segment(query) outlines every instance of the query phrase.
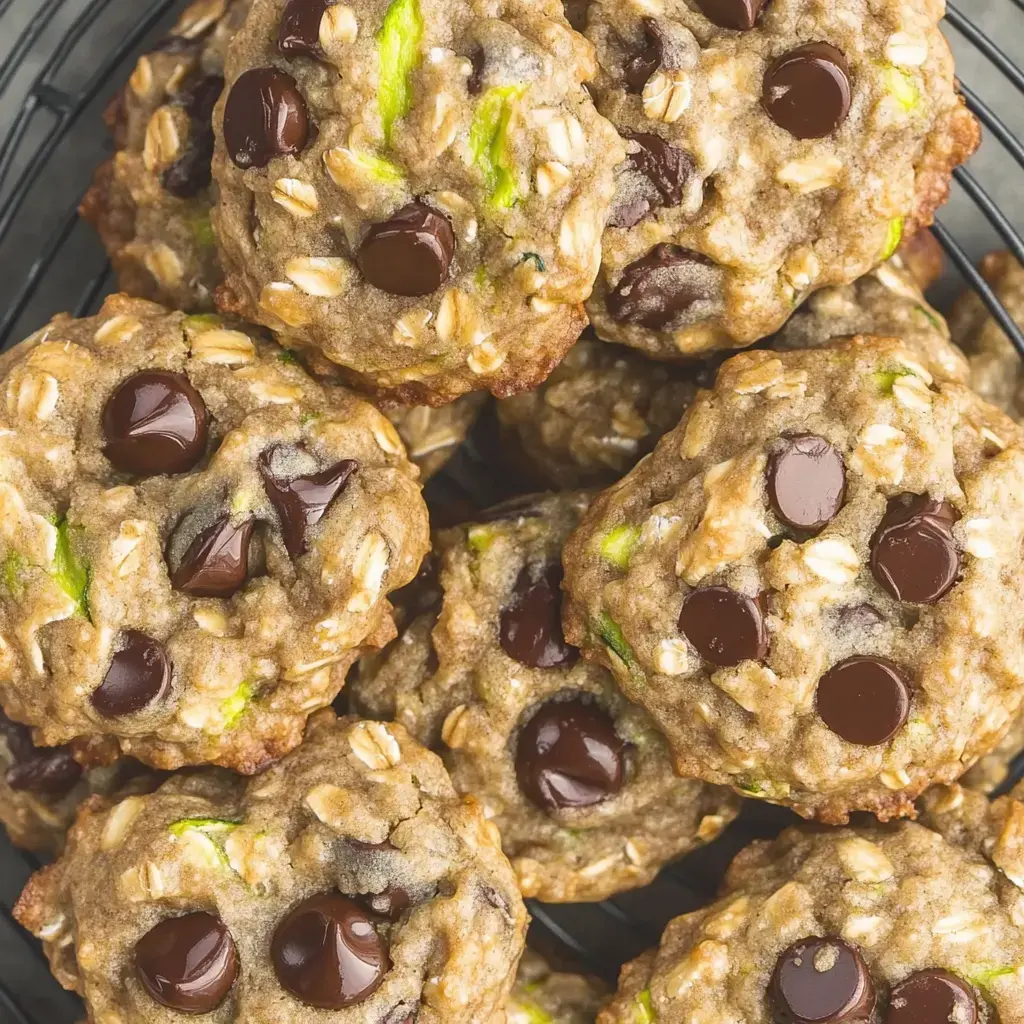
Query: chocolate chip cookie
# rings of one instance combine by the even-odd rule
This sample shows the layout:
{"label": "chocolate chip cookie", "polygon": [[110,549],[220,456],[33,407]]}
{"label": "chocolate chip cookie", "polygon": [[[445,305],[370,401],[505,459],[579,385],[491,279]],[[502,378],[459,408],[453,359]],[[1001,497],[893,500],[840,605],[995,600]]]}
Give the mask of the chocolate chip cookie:
{"label": "chocolate chip cookie", "polygon": [[913,800],[930,782],[953,780],[996,745],[1018,713],[1024,693],[1024,650],[1016,623],[1024,613],[1024,578],[1016,570],[1024,541],[1024,443],[1016,425],[961,384],[935,379],[894,339],[857,338],[820,350],[742,353],[723,364],[713,390],[701,392],[682,421],[634,471],[596,499],[565,549],[566,637],[588,656],[611,667],[626,695],[649,710],[671,742],[678,770],[837,824],[859,808],[886,818],[911,812]]}
{"label": "chocolate chip cookie", "polygon": [[[950,317],[952,336],[968,355],[971,372],[971,385],[978,393],[1020,421],[1024,415],[1024,363],[977,293],[968,289],[956,303]],[[981,262],[979,269],[1015,322],[1024,324],[1024,269],[1008,251],[989,253]]]}
{"label": "chocolate chip cookie", "polygon": [[[977,834],[961,844],[919,824],[904,822],[897,825],[810,833],[790,828],[776,842],[752,844],[733,861],[722,898],[707,908],[671,921],[657,948],[624,968],[615,1000],[598,1017],[599,1024],[686,1024],[727,1021],[748,1024],[853,1024],[989,1024],[1024,1019],[1024,909],[1018,852],[1014,872],[1007,871],[1000,849],[984,849]],[[1020,818],[1013,837],[1020,844]]]}
{"label": "chocolate chip cookie", "polygon": [[604,240],[601,272],[587,308],[598,335],[669,360],[715,349],[745,346],[776,331],[799,303],[818,287],[847,284],[893,254],[902,237],[927,224],[947,194],[950,171],[973,151],[979,139],[977,126],[955,91],[952,56],[937,27],[943,4],[864,0],[809,5],[805,0],[669,0],[653,5],[645,0],[594,1],[587,11],[586,33],[596,46],[601,71],[595,85],[598,109],[619,128],[629,154],[617,171],[617,191]]}
{"label": "chocolate chip cookie", "polygon": [[0,701],[11,718],[33,725],[36,743],[55,746],[79,737],[113,739],[123,752],[161,768],[208,761],[251,773],[299,742],[306,716],[338,694],[350,665],[364,649],[386,643],[394,633],[386,594],[413,579],[428,543],[427,517],[413,468],[391,423],[375,409],[341,389],[312,380],[289,356],[250,329],[213,315],[189,316],[116,295],[91,319],[58,318],[0,359],[4,405],[0,441]]}
{"label": "chocolate chip cookie", "polygon": [[71,831],[63,858],[31,880],[16,910],[20,921],[43,941],[58,981],[83,995],[93,1020],[167,1022],[202,1013],[212,1024],[307,1024],[311,1021],[464,1024],[496,1021],[511,988],[524,939],[526,913],[494,828],[471,799],[458,799],[440,761],[398,727],[338,718],[328,709],[311,718],[303,745],[262,775],[249,780],[213,769],[173,778],[154,793],[117,802],[90,800]]}
{"label": "chocolate chip cookie", "polygon": [[478,392],[465,395],[442,407],[418,406],[407,406],[391,403],[381,403],[381,410],[393,424],[406,448],[409,459],[419,467],[423,484],[444,467],[456,450],[465,440],[480,414],[487,399],[486,394]]}
{"label": "chocolate chip cookie", "polygon": [[584,660],[564,641],[560,621],[561,547],[586,506],[587,495],[572,493],[533,499],[497,510],[488,520],[440,532],[434,548],[440,564],[438,590],[421,584],[414,598],[427,607],[380,657],[367,659],[349,691],[358,710],[398,721],[424,742],[442,748],[457,791],[474,794],[499,830],[524,894],[553,902],[594,900],[650,882],[662,865],[718,835],[736,812],[729,791],[675,776],[667,747],[647,714],[621,697],[610,672]]}
{"label": "chocolate chip cookie", "polygon": [[505,445],[530,476],[548,485],[562,488],[608,484],[618,479],[655,445],[658,439],[676,424],[703,382],[715,375],[702,362],[683,369],[650,360],[628,348],[602,343],[589,330],[570,350],[565,359],[539,388],[499,401],[496,408]]}
{"label": "chocolate chip cookie", "polygon": [[128,785],[143,788],[154,785],[158,776],[131,759],[121,759],[112,765],[98,765],[86,770],[78,763],[70,746],[37,747],[33,744],[29,728],[13,721],[0,711],[0,821],[14,845],[43,854],[55,853],[62,848],[66,832],[82,802],[93,793],[109,795]]}
{"label": "chocolate chip cookie", "polygon": [[83,201],[80,213],[97,228],[117,273],[122,291],[188,311],[213,310],[213,293],[222,279],[210,217],[215,192],[210,175],[213,152],[212,112],[224,86],[223,69],[227,46],[247,14],[251,0],[198,0],[187,8],[169,34],[154,51],[140,57],[128,82],[105,114],[118,150],[113,158],[98,169],[94,185]]}
{"label": "chocolate chip cookie", "polygon": [[550,965],[538,954],[528,949],[521,960],[513,993],[506,1006],[507,1024],[593,1024],[604,995],[604,988],[595,980],[581,975],[553,971]]}
{"label": "chocolate chip cookie", "polygon": [[582,307],[598,271],[600,240],[623,147],[611,126],[598,115],[583,84],[595,74],[593,48],[567,26],[559,0],[512,0],[471,4],[434,0],[359,0],[331,5],[321,0],[255,0],[250,17],[228,51],[226,95],[214,118],[217,143],[213,172],[222,190],[214,219],[227,275],[221,305],[272,327],[289,347],[318,349],[362,386],[410,402],[441,404],[467,391],[488,389],[502,396],[534,386],[545,378],[586,325]]}

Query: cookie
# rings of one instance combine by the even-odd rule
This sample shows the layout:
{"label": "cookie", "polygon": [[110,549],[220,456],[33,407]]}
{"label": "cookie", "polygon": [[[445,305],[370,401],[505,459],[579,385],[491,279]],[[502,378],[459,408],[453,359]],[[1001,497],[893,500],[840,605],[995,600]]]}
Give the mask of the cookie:
{"label": "cookie", "polygon": [[425,744],[442,750],[457,791],[474,795],[497,827],[524,894],[552,903],[596,900],[650,882],[663,864],[716,837],[735,815],[737,805],[726,790],[675,776],[667,747],[648,715],[620,695],[610,671],[581,659],[563,638],[560,623],[561,548],[586,506],[587,495],[570,493],[517,502],[494,511],[488,520],[440,532],[434,546],[440,569],[436,590],[423,580],[412,600],[422,609],[390,648],[363,663],[349,690],[357,709],[379,718],[394,718]]}
{"label": "cookie", "polygon": [[538,389],[498,401],[496,408],[505,447],[532,478],[548,486],[564,488],[610,484],[627,472],[642,456],[651,451],[659,438],[676,424],[710,371],[701,363],[684,369],[652,361],[625,347],[605,344],[588,331],[571,349],[564,360]]}
{"label": "cookie", "polygon": [[961,845],[922,825],[904,822],[897,825],[810,833],[790,828],[776,842],[751,844],[731,865],[723,898],[705,909],[675,919],[668,926],[657,948],[624,968],[615,999],[598,1017],[599,1024],[739,1022],[746,1024],[836,1024],[853,1021],[892,1024],[994,1024],[1023,1018],[1024,986],[1019,967],[1024,957],[1024,897],[997,851],[984,850],[978,836]]}
{"label": "cookie", "polygon": [[92,189],[85,195],[80,212],[99,232],[124,292],[193,313],[213,310],[213,294],[222,279],[210,217],[215,191],[210,175],[213,150],[212,113],[224,85],[223,72],[226,47],[248,13],[251,0],[198,0],[185,10],[169,34],[153,51],[140,57],[130,79],[107,110],[106,117],[118,151],[98,169]]}
{"label": "cookie", "polygon": [[447,405],[435,408],[428,406],[407,406],[383,402],[381,410],[393,424],[406,448],[409,459],[418,466],[423,484],[441,470],[469,434],[484,406],[487,397],[482,393],[470,393]]}
{"label": "cookie", "polygon": [[441,404],[474,389],[505,395],[534,386],[545,378],[586,325],[581,303],[589,295],[600,259],[600,240],[623,150],[615,131],[596,111],[583,85],[595,72],[592,48],[566,24],[558,0],[505,0],[495,3],[430,0],[363,0],[327,6],[322,0],[255,0],[250,17],[229,48],[226,96],[215,113],[216,149],[213,169],[221,194],[214,218],[227,278],[218,300],[223,306],[274,328],[288,347],[318,349],[363,387],[409,403]]}
{"label": "cookie", "polygon": [[[950,326],[953,337],[968,355],[971,371],[971,386],[983,397],[1019,420],[1024,416],[1024,363],[977,293],[969,289],[958,300],[950,316]],[[981,260],[980,271],[1016,323],[1024,323],[1024,269],[1008,251],[990,253]]]}
{"label": "cookie", "polygon": [[173,778],[152,794],[113,803],[93,799],[72,828],[63,858],[32,878],[15,911],[22,924],[42,939],[59,982],[84,996],[92,1020],[130,1020],[135,1024],[178,1021],[186,1014],[203,1014],[211,1023],[304,1024],[311,1021],[470,1024],[499,1020],[523,946],[526,914],[495,832],[471,799],[458,799],[440,761],[398,727],[337,718],[328,709],[311,718],[304,745],[259,777],[248,780],[212,769]]}
{"label": "cookie", "polygon": [[950,51],[937,26],[943,4],[863,0],[811,5],[804,0],[723,3],[718,0],[667,0],[654,6],[644,0],[594,1],[588,7],[586,33],[597,49],[600,72],[595,87],[598,109],[615,124],[628,147],[603,244],[602,269],[587,308],[599,337],[635,347],[661,359],[680,359],[715,349],[746,346],[776,331],[806,296],[820,287],[848,284],[894,253],[901,237],[931,222],[934,209],[946,199],[951,170],[976,148],[979,129],[957,94]]}
{"label": "cookie", "polygon": [[1024,540],[1024,442],[1016,425],[961,384],[933,379],[896,339],[857,338],[824,349],[788,352],[753,351],[733,357],[651,456],[594,502],[565,550],[566,638],[614,672],[627,697],[647,707],[669,739],[679,771],[840,824],[852,810],[870,810],[884,819],[911,812],[913,799],[932,782],[951,781],[996,745],[1017,715],[1024,695],[1024,650],[1015,624],[1024,613],[1024,578],[1016,569]]}
{"label": "cookie", "polygon": [[37,747],[33,745],[30,730],[0,712],[0,821],[13,845],[41,854],[51,854],[59,852],[79,806],[92,794],[111,795],[129,785],[137,789],[151,788],[158,776],[131,759],[120,759],[112,765],[100,765],[84,770],[75,757],[71,746]]}
{"label": "cookie", "polygon": [[375,409],[342,389],[312,380],[287,354],[243,326],[212,315],[188,317],[146,302],[115,295],[90,319],[58,318],[0,359],[5,404],[0,442],[0,702],[12,718],[32,725],[36,742],[51,747],[78,738],[107,738],[123,751],[159,768],[210,762],[252,773],[299,742],[308,713],[332,701],[357,655],[394,635],[386,594],[412,580],[428,544],[427,512],[412,467],[391,424]]}
{"label": "cookie", "polygon": [[979,760],[960,780],[963,786],[989,793],[1000,787],[1007,780],[1012,764],[1024,750],[1024,715],[1015,719],[1009,730],[993,751]]}
{"label": "cookie", "polygon": [[520,963],[515,986],[506,1007],[507,1024],[592,1024],[605,995],[603,986],[593,979],[582,975],[554,971],[539,954],[527,949]]}
{"label": "cookie", "polygon": [[[651,450],[662,435],[676,425],[700,388],[712,385],[722,354],[678,366],[656,362],[624,347],[599,343],[588,331],[540,388],[496,403],[506,442],[531,474],[549,485],[564,487],[613,483]],[[911,352],[935,377],[966,382],[970,372],[964,354],[951,341],[947,324],[921,293],[915,272],[927,283],[934,268],[935,253],[928,244],[915,243],[849,286],[823,288],[812,296],[776,335],[760,344],[773,349],[819,348],[839,338],[861,334],[899,337]]]}

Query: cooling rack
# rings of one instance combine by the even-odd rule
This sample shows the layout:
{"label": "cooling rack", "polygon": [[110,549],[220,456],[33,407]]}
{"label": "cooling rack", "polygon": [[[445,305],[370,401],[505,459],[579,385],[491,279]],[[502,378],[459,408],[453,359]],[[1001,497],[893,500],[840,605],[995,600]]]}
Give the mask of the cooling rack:
{"label": "cooling rack", "polygon": [[[168,31],[182,0],[0,0],[0,349],[12,345],[61,310],[87,316],[114,287],[109,266],[92,231],[77,219],[76,206],[109,146],[100,118],[103,106],[129,74],[137,56]],[[933,230],[949,257],[952,273],[938,288],[938,303],[967,286],[978,292],[1024,358],[1024,337],[973,264],[985,250],[1003,246],[1024,263],[1024,105],[1024,45],[1011,55],[993,39],[1024,40],[1024,0],[959,0],[949,5],[945,27],[956,52],[965,99],[986,130],[986,143],[971,164],[955,171],[954,197]],[[531,943],[613,982],[620,964],[655,942],[668,919],[703,904],[713,895],[731,855],[753,838],[770,836],[791,819],[786,812],[752,802],[720,841],[666,869],[651,887],[598,904],[556,906],[532,904]],[[11,918],[11,906],[38,860],[13,849],[0,834],[0,1024],[73,1024],[82,1017],[80,1004],[52,980],[40,948]],[[492,463],[493,426],[485,423],[431,487],[435,500],[454,509],[494,496],[479,468]],[[1011,779],[1024,775],[1024,754],[1015,764]]]}

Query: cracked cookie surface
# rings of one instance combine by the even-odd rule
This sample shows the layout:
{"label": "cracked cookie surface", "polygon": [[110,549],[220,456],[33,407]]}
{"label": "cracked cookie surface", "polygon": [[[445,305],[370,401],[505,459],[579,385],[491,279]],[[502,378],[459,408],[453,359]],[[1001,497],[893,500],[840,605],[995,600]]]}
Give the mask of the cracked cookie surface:
{"label": "cracked cookie surface", "polygon": [[497,1024],[522,950],[527,916],[494,828],[471,799],[458,799],[439,759],[415,743],[401,727],[337,718],[328,709],[311,718],[303,745],[263,774],[248,780],[214,769],[177,775],[152,794],[115,803],[93,799],[72,828],[64,856],[31,880],[17,909],[21,922],[42,938],[59,982],[83,995],[93,1020],[122,1019],[138,1024],[179,1021],[183,1014],[202,1014],[213,1024],[403,1023],[432,1024]]}
{"label": "cracked cookie surface", "polygon": [[676,777],[667,746],[647,714],[621,697],[610,671],[584,660],[563,640],[560,622],[561,547],[586,506],[587,494],[569,493],[514,502],[493,512],[489,520],[440,532],[435,543],[440,582],[422,581],[417,597],[426,607],[381,655],[364,660],[349,690],[357,708],[376,717],[395,718],[423,742],[442,750],[457,790],[475,795],[499,830],[524,894],[551,902],[596,900],[650,882],[663,864],[716,837],[736,814],[736,803],[727,790]]}
{"label": "cracked cookie surface", "polygon": [[[950,327],[954,339],[968,355],[971,371],[970,385],[983,397],[1008,413],[1019,421],[1024,417],[1024,369],[1021,358],[978,294],[970,289],[956,303],[950,317]],[[1008,251],[990,253],[981,260],[980,269],[983,276],[993,289],[1011,317],[1018,324],[1024,324],[1024,269]]]}
{"label": "cracked cookie surface", "polygon": [[629,154],[617,172],[617,193],[603,241],[602,269],[587,308],[598,335],[668,360],[689,357],[714,349],[744,347],[777,330],[800,301],[818,287],[847,284],[893,253],[902,235],[930,223],[934,209],[947,197],[950,171],[970,154],[978,143],[978,127],[955,92],[952,56],[936,25],[945,10],[941,0],[913,4],[851,0],[826,5],[803,0],[739,3],[628,0],[594,1],[588,7],[585,31],[596,47],[601,71],[595,84],[598,109],[618,127]]}
{"label": "cracked cookie surface", "polygon": [[905,822],[896,825],[810,833],[791,828],[773,843],[756,842],[739,854],[730,868],[722,898],[709,907],[670,922],[657,948],[624,967],[615,999],[598,1017],[599,1024],[627,1024],[655,1020],[662,1024],[770,1024],[774,1021],[861,1022],[895,1024],[956,1022],[986,1024],[1019,1020],[1024,1012],[1024,900],[1019,876],[1005,873],[999,853],[983,850],[979,835],[951,841],[923,825]]}
{"label": "cracked cookie surface", "polygon": [[723,364],[713,390],[702,392],[683,420],[639,467],[596,499],[565,549],[567,639],[613,670],[626,695],[648,709],[671,742],[678,770],[834,823],[860,808],[888,817],[911,812],[913,799],[932,782],[953,780],[998,743],[1019,710],[1024,690],[1020,631],[1008,625],[1024,613],[1024,581],[1016,570],[1024,540],[1024,448],[1017,425],[960,384],[934,380],[896,340],[857,338],[819,351],[742,353]]}
{"label": "cracked cookie surface", "polygon": [[214,171],[221,197],[214,218],[227,277],[219,302],[276,330],[288,346],[318,349],[363,387],[408,402],[441,404],[473,389],[508,394],[536,385],[549,373],[586,324],[581,303],[589,295],[600,259],[600,240],[613,188],[613,170],[624,152],[615,131],[597,113],[583,85],[595,72],[592,47],[566,24],[558,0],[451,3],[446,0],[367,0],[329,6],[318,0],[255,0],[250,16],[228,51],[226,94],[213,117],[217,138]]}
{"label": "cracked cookie surface", "polygon": [[115,155],[98,169],[94,185],[83,201],[81,212],[98,230],[116,271],[122,291],[188,312],[213,310],[213,295],[222,278],[210,216],[215,193],[211,178],[213,148],[212,113],[223,87],[223,69],[227,46],[248,12],[251,0],[198,0],[185,10],[169,34],[153,51],[140,57],[128,81],[105,115],[117,148]]}
{"label": "cracked cookie surface", "polygon": [[366,648],[385,643],[395,632],[386,595],[411,580],[428,545],[427,514],[412,467],[389,420],[349,392],[317,382],[259,334],[216,316],[186,317],[143,301],[114,296],[89,319],[58,318],[0,359],[4,405],[0,458],[0,570],[1,702],[10,717],[33,726],[36,743],[55,746],[78,737],[102,739],[159,768],[209,761],[252,773],[299,742],[306,716],[338,694],[350,663]]}

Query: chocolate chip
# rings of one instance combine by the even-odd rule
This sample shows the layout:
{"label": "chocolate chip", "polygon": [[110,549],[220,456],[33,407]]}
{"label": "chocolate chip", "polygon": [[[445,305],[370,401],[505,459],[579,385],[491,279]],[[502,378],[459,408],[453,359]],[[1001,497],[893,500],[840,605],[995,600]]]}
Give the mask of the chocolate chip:
{"label": "chocolate chip", "polygon": [[822,138],[830,134],[844,122],[849,113],[852,97],[849,68],[843,53],[835,47],[825,42],[813,42],[798,47],[782,55],[771,64],[764,77],[762,99],[765,110],[774,122],[798,139]]}
{"label": "chocolate chip", "polygon": [[67,794],[78,782],[82,775],[82,768],[73,758],[69,747],[36,747],[32,742],[30,729],[22,724],[13,722],[0,710],[0,737],[6,745],[11,763],[6,772],[6,783],[11,789],[31,792],[45,797],[58,798]]}
{"label": "chocolate chip", "polygon": [[803,533],[817,533],[839,512],[845,496],[846,482],[844,462],[839,452],[825,439],[810,433],[779,438],[769,461],[766,478],[768,494],[773,510],[783,523]]}
{"label": "chocolate chip", "polygon": [[355,900],[369,912],[391,921],[397,920],[411,906],[411,899],[408,892],[402,887],[395,885],[388,885],[381,893],[373,894],[361,894]]}
{"label": "chocolate chip", "polygon": [[875,1004],[876,992],[867,967],[858,951],[842,939],[807,937],[788,947],[779,957],[771,981],[771,999],[777,1020],[782,1024],[836,1024],[870,1020]]}
{"label": "chocolate chip", "polygon": [[645,256],[627,266],[615,288],[608,294],[607,307],[610,314],[617,322],[637,325],[653,330],[663,329],[697,302],[709,299],[711,295],[705,281],[693,279],[693,269],[714,265],[703,255],[673,244],[659,243]]}
{"label": "chocolate chip", "polygon": [[719,27],[741,31],[748,31],[754,27],[767,0],[696,0],[697,5],[706,18]]}
{"label": "chocolate chip", "polygon": [[855,656],[838,663],[821,677],[818,684],[816,701],[818,714],[832,732],[848,742],[864,746],[875,746],[887,742],[903,725],[908,717],[910,704],[909,685],[901,669],[886,658],[867,656]]}
{"label": "chocolate chip", "polygon": [[103,680],[90,696],[91,704],[99,714],[107,718],[119,717],[141,711],[163,698],[170,686],[173,667],[163,644],[141,631],[130,629],[122,632],[117,641],[117,647]]}
{"label": "chocolate chip", "polygon": [[628,228],[634,226],[656,206],[674,207],[681,204],[685,187],[696,171],[695,163],[689,154],[669,143],[656,134],[636,132],[622,129],[619,134],[633,144],[627,156],[628,169],[636,174],[642,175],[649,187],[643,190],[630,186],[629,177],[624,178],[625,188],[620,187],[615,206],[609,218],[609,224],[614,227]]}
{"label": "chocolate chip", "polygon": [[703,659],[716,666],[727,667],[736,665],[746,660],[762,660],[768,651],[768,638],[760,600],[750,598],[726,586],[709,586],[691,592],[684,601],[678,620],[678,628]]}
{"label": "chocolate chip", "polygon": [[184,374],[162,370],[144,370],[131,375],[119,385],[107,401],[103,411],[102,424],[105,441],[104,453],[117,470],[140,476],[181,473],[192,469],[203,456],[208,436],[208,413],[203,399]]}
{"label": "chocolate chip", "polygon": [[596,704],[578,698],[567,701],[551,701],[543,705],[520,730],[515,759],[517,778],[521,790],[532,803],[545,810],[586,807],[600,803],[619,791],[623,782],[625,745],[617,734],[613,720]]}
{"label": "chocolate chip", "polygon": [[307,899],[294,908],[276,929],[271,946],[271,953],[276,974],[281,986],[307,1005],[328,1010],[341,1009],[364,1001],[380,986],[390,965],[386,945],[377,933],[372,921],[355,901],[336,893],[323,893]]}
{"label": "chocolate chip", "polygon": [[322,520],[332,503],[345,489],[351,476],[359,468],[356,460],[343,460],[316,474],[285,479],[275,474],[273,467],[275,448],[260,455],[259,469],[267,495],[278,514],[284,543],[290,555],[295,559],[307,551],[307,532]]}
{"label": "chocolate chip", "polygon": [[643,42],[627,60],[624,67],[624,75],[628,90],[637,94],[641,93],[649,80],[660,67],[664,59],[665,41],[664,36],[656,20],[650,17],[645,17],[642,22],[644,30]]}
{"label": "chocolate chip", "polygon": [[588,14],[591,0],[563,0],[563,8],[566,19],[574,30],[581,33],[585,31],[588,21]]}
{"label": "chocolate chip", "polygon": [[946,501],[934,501],[926,495],[903,494],[890,500],[885,514],[870,543],[870,566],[875,579],[887,592],[900,601],[930,605],[942,598],[955,584],[960,570],[960,554],[952,533],[952,526],[960,517],[956,509]]}
{"label": "chocolate chip", "polygon": [[210,126],[214,109],[224,88],[225,80],[221,74],[201,76],[190,82],[183,93],[180,102],[191,119],[201,125]]}
{"label": "chocolate chip", "polygon": [[485,54],[482,48],[477,47],[472,54],[470,58],[472,70],[467,82],[467,89],[470,95],[479,95],[483,87],[483,74],[485,62]]}
{"label": "chocolate chip", "polygon": [[230,597],[245,585],[248,574],[248,561],[249,547],[255,524],[251,518],[235,525],[229,515],[224,515],[196,536],[185,552],[177,568],[171,574],[171,582],[174,589],[196,597]]}
{"label": "chocolate chip", "polygon": [[547,563],[533,563],[526,566],[519,572],[509,603],[501,612],[499,634],[501,646],[507,655],[522,664],[532,668],[547,668],[568,666],[577,660],[578,651],[565,642],[561,622],[561,586],[563,571],[560,562],[555,561]]}
{"label": "chocolate chip", "polygon": [[188,86],[180,101],[192,121],[188,147],[183,155],[164,171],[161,181],[165,190],[176,197],[186,199],[195,197],[210,184],[212,177],[212,160],[214,148],[214,136],[212,124],[212,113],[224,86],[224,78],[219,75],[206,75],[197,79]]}
{"label": "chocolate chip", "polygon": [[281,18],[278,35],[277,46],[280,53],[287,57],[306,56],[321,60],[325,55],[320,43],[320,27],[325,11],[338,0],[289,0]]}
{"label": "chocolate chip", "polygon": [[412,297],[429,295],[438,289],[448,278],[455,248],[455,238],[451,223],[444,215],[422,202],[414,201],[401,209],[388,220],[371,226],[360,246],[358,260],[363,276],[375,287],[390,294]]}
{"label": "chocolate chip", "polygon": [[926,969],[914,973],[893,988],[884,1024],[976,1024],[979,1015],[977,1000],[970,986],[954,974],[940,969]]}
{"label": "chocolate chip", "polygon": [[220,919],[208,913],[199,911],[175,918],[168,918],[151,928],[135,945],[134,960],[136,975],[152,998],[160,1004],[176,1011],[191,1014],[210,1013],[223,1002],[235,981],[238,971],[238,960],[235,945],[227,928]]}
{"label": "chocolate chip", "polygon": [[265,167],[274,157],[299,154],[307,143],[310,127],[307,107],[294,79],[289,75],[272,67],[251,69],[241,75],[230,89],[225,107],[223,131],[228,153],[235,164],[242,169]]}

